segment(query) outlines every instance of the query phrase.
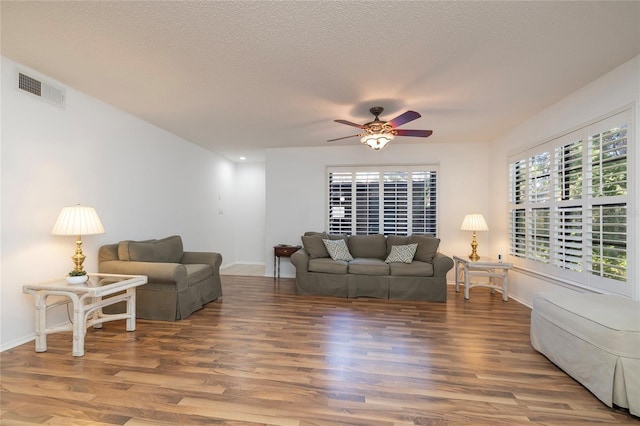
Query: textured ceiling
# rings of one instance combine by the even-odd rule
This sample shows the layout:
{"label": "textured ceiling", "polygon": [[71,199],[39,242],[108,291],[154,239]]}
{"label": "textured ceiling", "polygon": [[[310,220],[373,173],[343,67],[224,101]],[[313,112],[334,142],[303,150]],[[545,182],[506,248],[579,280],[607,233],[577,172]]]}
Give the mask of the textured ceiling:
{"label": "textured ceiling", "polygon": [[[264,148],[326,146],[326,140],[357,133],[354,128],[332,122],[338,118],[361,123],[371,120],[368,109],[379,104],[386,109],[381,118],[387,120],[411,108],[423,116],[402,128],[434,130],[431,138],[398,138],[392,143],[478,142],[491,140],[536,112],[640,53],[640,1],[499,2],[423,1],[408,2],[306,1],[259,2],[255,1],[106,2],[16,2],[0,1],[2,54],[59,81],[236,161],[241,154],[252,160],[262,160]],[[333,143],[339,145],[359,143],[357,137]]]}

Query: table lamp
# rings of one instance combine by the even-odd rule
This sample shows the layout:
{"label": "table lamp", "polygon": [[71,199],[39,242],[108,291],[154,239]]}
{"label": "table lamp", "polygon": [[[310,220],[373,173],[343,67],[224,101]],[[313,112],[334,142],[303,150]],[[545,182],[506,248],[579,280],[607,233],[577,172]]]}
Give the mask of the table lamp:
{"label": "table lamp", "polygon": [[64,207],[61,212],[52,230],[52,235],[73,235],[77,236],[75,253],[71,258],[74,264],[74,268],[73,272],[79,274],[83,272],[83,264],[85,257],[82,252],[82,243],[81,236],[86,235],[101,234],[105,233],[103,226],[97,214],[96,210],[92,207],[77,205],[76,206]]}
{"label": "table lamp", "polygon": [[464,219],[460,229],[467,231],[473,231],[473,238],[471,243],[472,253],[468,256],[472,261],[476,261],[480,259],[480,257],[477,253],[477,249],[478,245],[476,237],[476,231],[488,231],[488,227],[486,222],[482,214],[473,213],[471,214],[467,214]]}

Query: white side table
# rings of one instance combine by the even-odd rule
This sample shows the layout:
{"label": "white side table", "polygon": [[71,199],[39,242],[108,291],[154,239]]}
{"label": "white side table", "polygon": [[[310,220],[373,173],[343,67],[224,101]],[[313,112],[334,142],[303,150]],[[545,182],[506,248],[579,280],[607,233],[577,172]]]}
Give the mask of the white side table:
{"label": "white side table", "polygon": [[[23,285],[23,293],[33,294],[35,303],[35,352],[43,352],[47,350],[47,335],[58,332],[73,330],[73,356],[84,356],[84,341],[87,328],[93,326],[97,328],[102,327],[102,323],[115,320],[126,319],[126,331],[134,331],[136,327],[135,320],[136,287],[147,283],[147,276],[137,275],[96,274],[88,274],[89,278],[87,282],[82,284],[68,284],[64,278],[42,283]],[[70,300],[73,305],[73,318],[72,323],[57,327],[47,327],[47,311],[55,306],[66,304]],[[126,301],[126,312],[119,314],[103,314],[102,308],[122,301]],[[48,303],[49,296],[64,296],[55,298]],[[103,299],[103,296],[114,296]]]}
{"label": "white side table", "polygon": [[[474,287],[485,287],[490,288],[493,292],[496,290],[501,291],[504,302],[508,301],[508,271],[514,266],[510,263],[506,263],[490,258],[482,257],[477,261],[472,261],[466,256],[453,256],[455,267],[455,289],[458,293],[461,281],[464,287],[464,299],[469,300],[469,290]],[[489,277],[489,282],[478,282],[474,283],[469,280],[473,277]],[[498,277],[501,281],[501,285],[498,285],[495,280]]]}

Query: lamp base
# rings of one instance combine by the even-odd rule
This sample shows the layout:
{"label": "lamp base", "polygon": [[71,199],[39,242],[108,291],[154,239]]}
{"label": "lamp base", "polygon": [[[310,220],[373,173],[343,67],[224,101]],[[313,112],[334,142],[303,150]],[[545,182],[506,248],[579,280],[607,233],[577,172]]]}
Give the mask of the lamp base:
{"label": "lamp base", "polygon": [[473,261],[477,261],[481,258],[480,257],[477,252],[478,242],[477,244],[476,233],[474,230],[473,235],[473,237],[471,245],[472,251],[473,252],[469,255],[469,259]]}
{"label": "lamp base", "polygon": [[81,237],[82,236],[78,235],[76,241],[76,249],[74,254],[71,258],[74,264],[74,272],[79,273],[84,271],[83,267],[83,263],[85,259],[85,257],[82,251],[82,242]]}

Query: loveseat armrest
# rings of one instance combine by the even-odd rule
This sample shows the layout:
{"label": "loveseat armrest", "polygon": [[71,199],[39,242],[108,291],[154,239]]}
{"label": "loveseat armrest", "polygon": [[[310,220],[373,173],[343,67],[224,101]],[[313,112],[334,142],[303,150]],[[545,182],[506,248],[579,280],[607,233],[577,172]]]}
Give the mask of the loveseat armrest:
{"label": "loveseat armrest", "polygon": [[308,272],[308,266],[310,257],[308,253],[307,253],[303,247],[295,252],[290,256],[290,262],[294,265],[296,269],[296,273],[304,273]]}
{"label": "loveseat armrest", "polygon": [[448,271],[452,269],[454,265],[453,259],[439,252],[437,252],[434,257],[432,262],[433,266],[434,274],[435,277],[445,277]]}
{"label": "loveseat armrest", "polygon": [[222,256],[220,253],[210,252],[199,252],[185,251],[180,261],[181,264],[204,264],[211,265],[214,271],[218,271],[221,265],[222,261]]}
{"label": "loveseat armrest", "polygon": [[185,265],[174,263],[148,262],[112,260],[99,263],[99,272],[116,274],[137,275],[146,275],[148,278],[148,283],[159,282],[174,282],[178,288],[178,291],[187,287],[187,271]]}

